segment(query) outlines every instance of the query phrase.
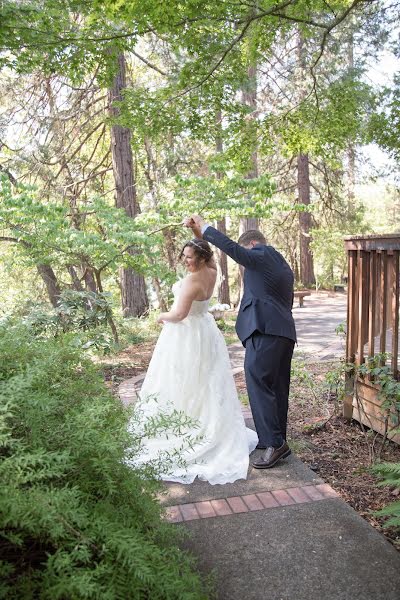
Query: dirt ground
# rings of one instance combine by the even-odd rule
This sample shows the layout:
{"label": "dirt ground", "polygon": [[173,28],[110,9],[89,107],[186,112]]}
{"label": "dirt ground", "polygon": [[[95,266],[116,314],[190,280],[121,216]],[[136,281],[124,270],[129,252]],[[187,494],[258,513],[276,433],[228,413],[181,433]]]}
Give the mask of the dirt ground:
{"label": "dirt ground", "polygon": [[96,361],[102,369],[107,385],[116,393],[121,382],[146,371],[154,349],[155,341],[151,340],[127,347],[117,355],[113,356],[106,356]]}
{"label": "dirt ground", "polygon": [[[357,423],[344,420],[340,415],[340,404],[335,394],[329,391],[325,383],[326,373],[337,367],[336,363],[323,362],[311,364],[300,363],[296,363],[292,377],[288,437],[295,454],[335,489],[344,500],[400,550],[400,532],[390,528],[384,528],[384,518],[373,516],[373,512],[400,498],[400,490],[378,487],[376,477],[369,471],[370,463],[368,446],[363,432]],[[118,386],[121,382],[146,370],[152,354],[155,340],[128,347],[115,357],[105,357],[101,362],[107,384],[116,393]],[[391,462],[400,462],[400,446],[390,442],[385,445],[381,455],[381,460]],[[246,403],[246,388],[243,373],[237,373],[235,380],[241,400]]]}

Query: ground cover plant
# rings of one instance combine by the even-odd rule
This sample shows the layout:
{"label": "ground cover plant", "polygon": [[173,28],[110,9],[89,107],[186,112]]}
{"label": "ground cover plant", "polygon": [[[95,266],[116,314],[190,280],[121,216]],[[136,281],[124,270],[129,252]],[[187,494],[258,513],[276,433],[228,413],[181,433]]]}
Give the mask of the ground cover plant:
{"label": "ground cover plant", "polygon": [[161,508],[155,497],[160,488],[152,472],[131,469],[123,462],[131,446],[130,456],[138,450],[139,440],[133,441],[126,431],[127,411],[107,389],[97,367],[85,357],[73,334],[62,334],[55,339],[35,338],[27,328],[9,322],[0,326],[0,531],[0,597],[8,600],[92,598],[110,599],[180,599],[195,600],[209,597],[193,566],[192,559],[176,547],[178,529],[163,521]]}

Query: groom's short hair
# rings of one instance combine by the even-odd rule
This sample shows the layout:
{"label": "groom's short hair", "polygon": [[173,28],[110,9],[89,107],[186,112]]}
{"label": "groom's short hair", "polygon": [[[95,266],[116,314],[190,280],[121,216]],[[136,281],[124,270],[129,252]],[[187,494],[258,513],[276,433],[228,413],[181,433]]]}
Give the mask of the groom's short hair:
{"label": "groom's short hair", "polygon": [[256,241],[258,243],[266,245],[266,240],[264,236],[260,231],[256,230],[248,230],[241,234],[238,240],[238,244],[242,246],[248,246],[252,241]]}

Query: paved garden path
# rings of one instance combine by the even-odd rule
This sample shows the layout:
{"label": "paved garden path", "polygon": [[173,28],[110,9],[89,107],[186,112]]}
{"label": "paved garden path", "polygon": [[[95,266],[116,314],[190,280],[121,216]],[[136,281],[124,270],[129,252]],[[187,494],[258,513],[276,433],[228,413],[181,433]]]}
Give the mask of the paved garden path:
{"label": "paved garden path", "polygon": [[[339,497],[332,488],[292,455],[270,470],[249,470],[248,478],[231,484],[213,486],[197,480],[191,485],[167,483],[161,501],[167,508],[167,518],[178,527],[185,527],[191,535],[184,543],[199,559],[200,569],[207,573],[215,569],[218,600],[400,600],[400,554],[376,531]],[[345,297],[338,295],[331,297],[319,294],[306,298],[304,307],[294,309],[299,341],[296,351],[306,360],[330,360],[343,355],[343,344],[333,329],[345,319],[346,306]],[[138,376],[120,384],[120,396],[124,403],[132,403],[144,377]],[[233,372],[243,370],[243,351],[239,343],[230,347]],[[249,409],[243,408],[247,425],[254,427]]]}

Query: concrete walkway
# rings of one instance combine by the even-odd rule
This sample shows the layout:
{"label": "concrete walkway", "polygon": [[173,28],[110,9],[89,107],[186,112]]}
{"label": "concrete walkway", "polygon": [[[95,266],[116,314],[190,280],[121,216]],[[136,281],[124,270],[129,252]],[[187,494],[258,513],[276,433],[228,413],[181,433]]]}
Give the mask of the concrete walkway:
{"label": "concrete walkway", "polygon": [[189,530],[190,536],[183,545],[198,557],[201,571],[206,574],[216,570],[217,600],[400,600],[400,554],[376,531],[299,460],[292,456],[270,471],[250,470],[248,479],[221,486],[212,486],[205,482],[196,481],[191,485],[168,484],[163,502],[168,508],[167,516],[170,521]]}
{"label": "concrete walkway", "polygon": [[340,325],[345,323],[347,316],[347,299],[345,294],[325,294],[313,294],[305,299],[303,308],[294,307],[293,314],[296,325],[298,344],[295,349],[295,353],[303,355],[309,361],[330,360],[343,357],[345,353],[344,336],[336,334],[335,329]]}
{"label": "concrete walkway", "polygon": [[[185,527],[191,535],[182,545],[198,556],[200,569],[206,574],[215,569],[218,600],[400,600],[400,553],[340,498],[332,488],[292,455],[270,470],[249,470],[247,479],[224,485],[211,485],[197,480],[191,485],[167,483],[161,501],[167,509],[167,519],[178,527]],[[343,356],[343,345],[333,329],[345,319],[346,303],[344,296],[313,295],[306,298],[304,308],[294,308],[299,343],[295,351],[308,361],[329,360]],[[120,384],[120,396],[124,403],[133,402],[144,376],[138,376]],[[243,349],[239,343],[230,347],[233,372],[243,370]],[[249,408],[242,408],[247,425],[254,428]]]}

